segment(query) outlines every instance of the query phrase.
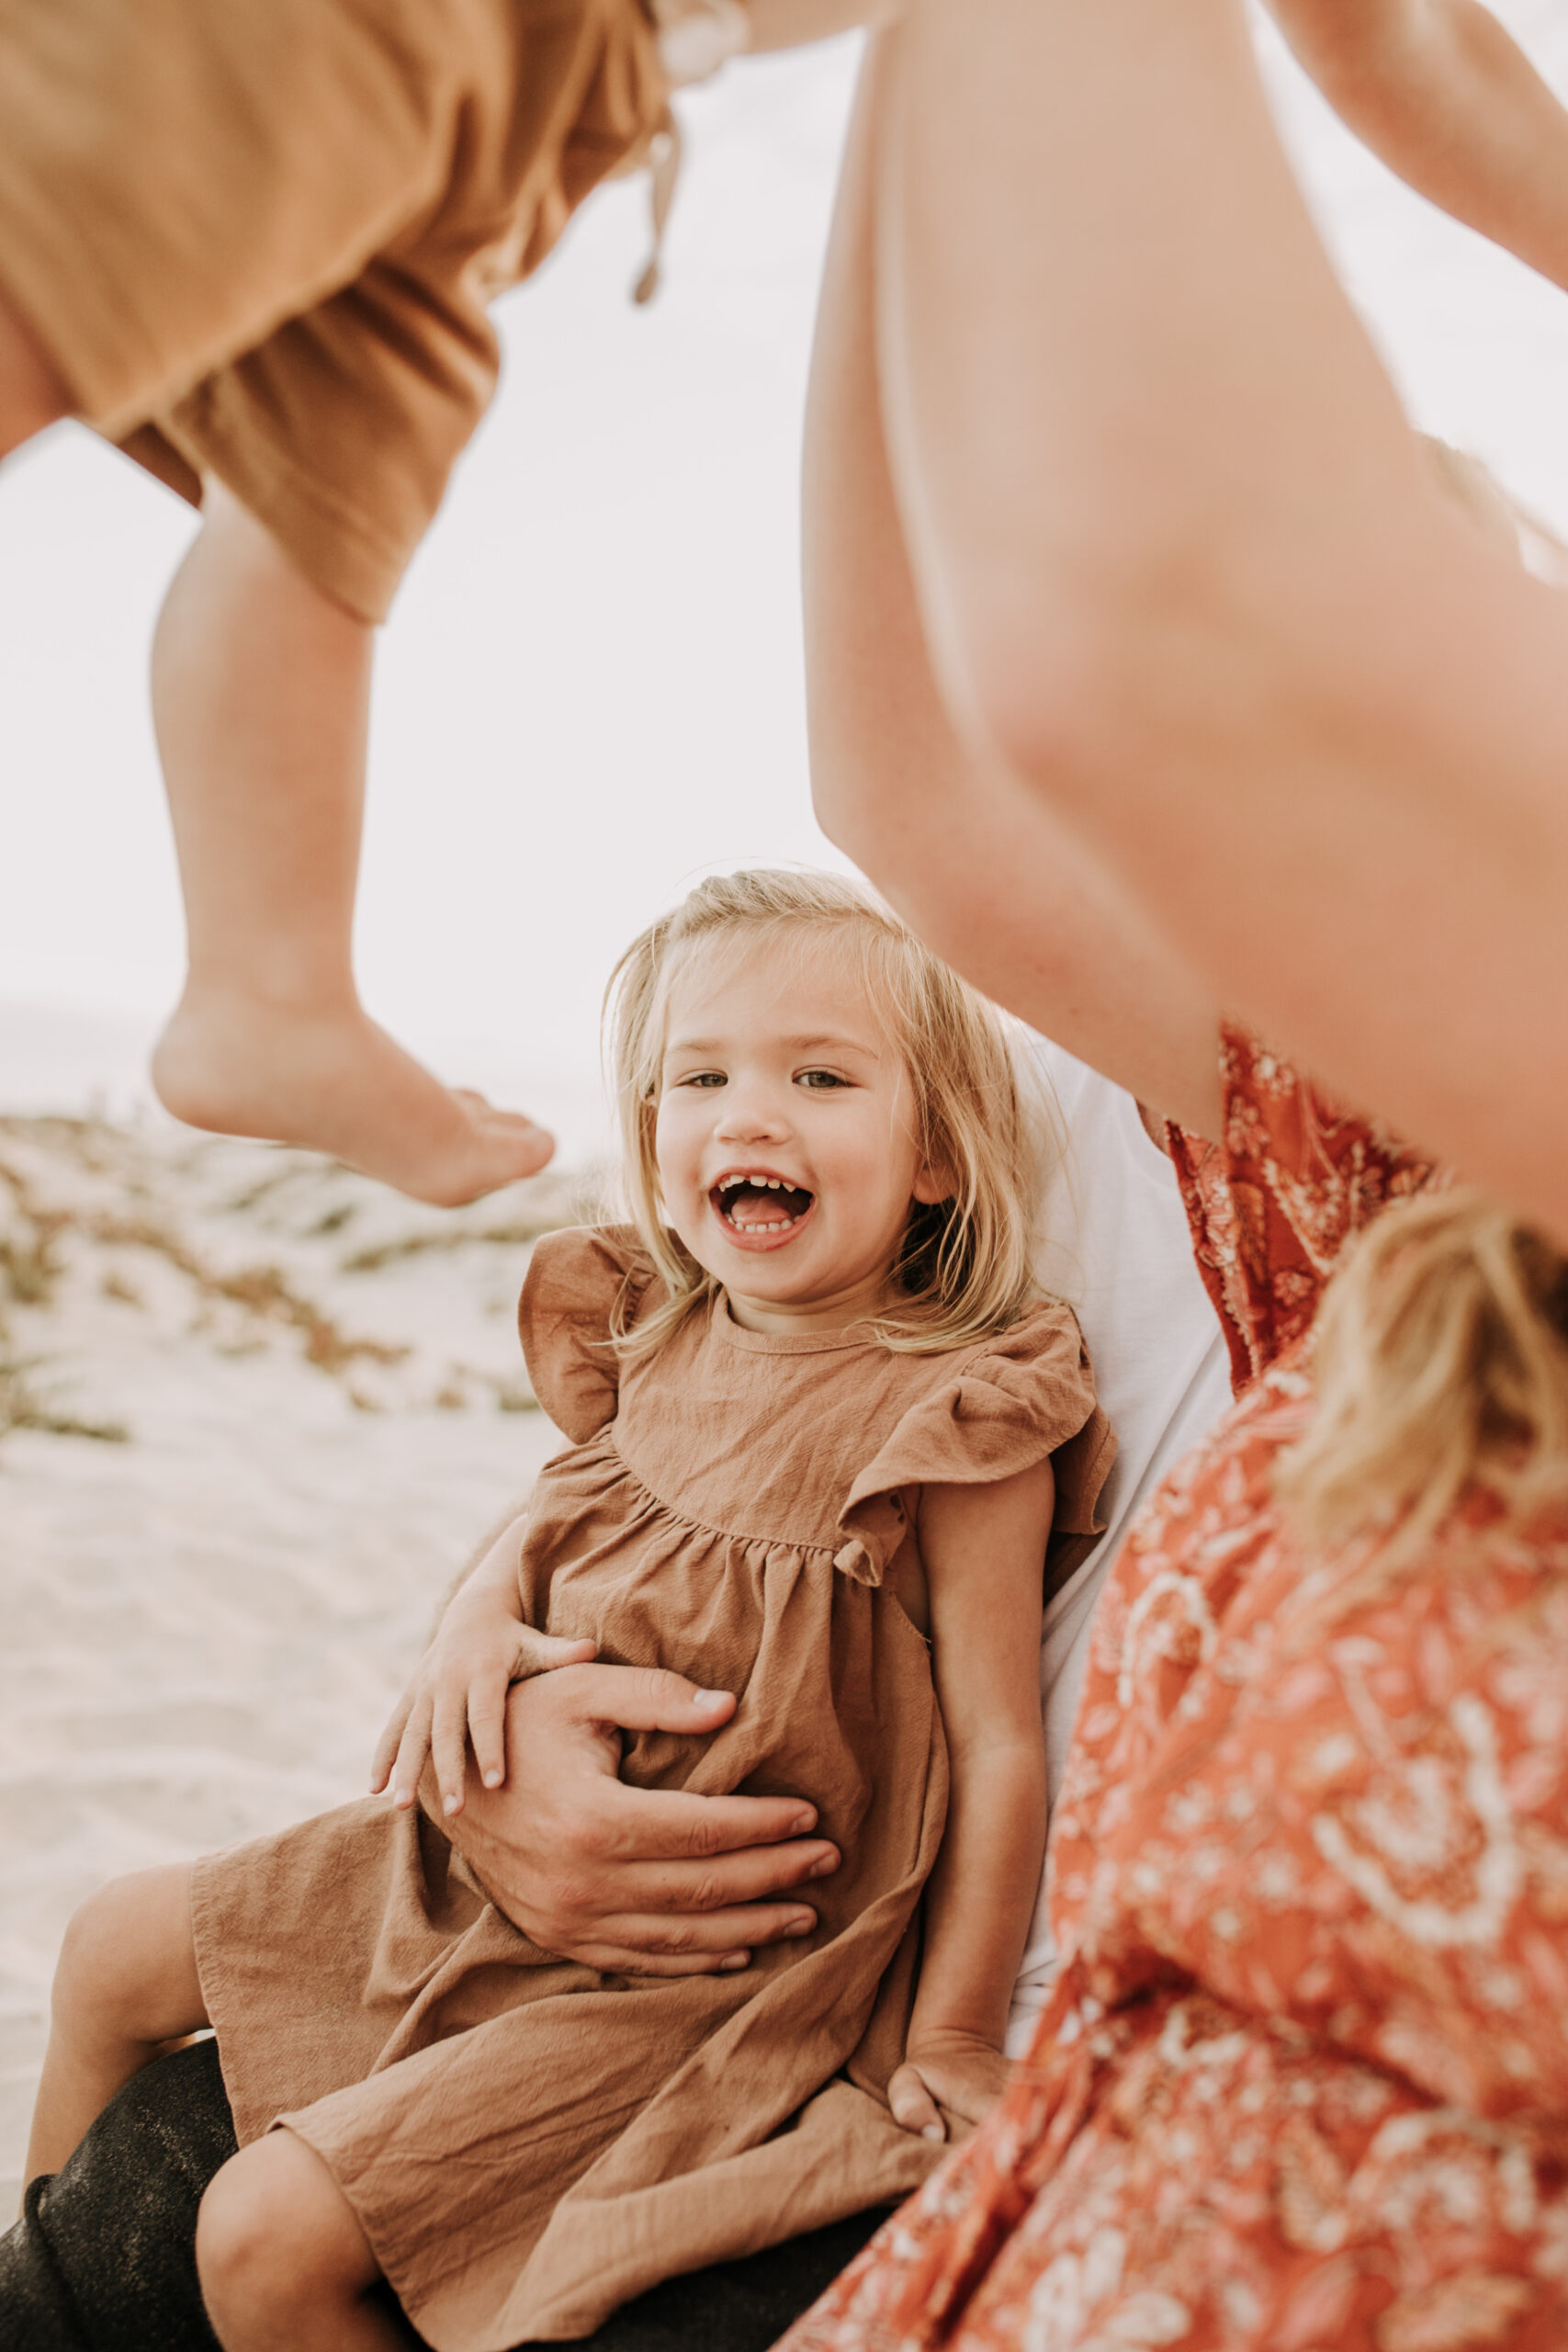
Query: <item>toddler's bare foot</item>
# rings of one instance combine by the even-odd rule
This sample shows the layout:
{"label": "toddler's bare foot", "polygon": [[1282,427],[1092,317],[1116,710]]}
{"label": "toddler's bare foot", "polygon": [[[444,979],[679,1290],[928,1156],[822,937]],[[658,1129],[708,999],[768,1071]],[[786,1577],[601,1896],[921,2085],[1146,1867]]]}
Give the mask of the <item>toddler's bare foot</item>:
{"label": "toddler's bare foot", "polygon": [[179,1119],[202,1129],[285,1142],[330,1154],[418,1199],[444,1206],[457,1206],[543,1168],[554,1149],[553,1137],[524,1116],[493,1109],[480,1095],[445,1088],[353,1003],[325,1011],[284,1007],[235,992],[188,989],[154,1052],[152,1075],[161,1102]]}

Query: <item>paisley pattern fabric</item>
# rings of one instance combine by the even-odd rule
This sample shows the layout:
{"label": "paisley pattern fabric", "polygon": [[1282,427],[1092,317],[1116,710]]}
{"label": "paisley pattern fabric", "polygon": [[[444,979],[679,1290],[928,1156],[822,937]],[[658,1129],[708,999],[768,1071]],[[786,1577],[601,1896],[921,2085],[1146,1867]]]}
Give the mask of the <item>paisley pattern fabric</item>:
{"label": "paisley pattern fabric", "polygon": [[1193,2352],[1559,2352],[1568,2342],[1568,1520],[1505,1532],[1483,1496],[1468,1497],[1413,1573],[1368,1579],[1368,1546],[1325,1562],[1305,1558],[1272,1504],[1272,1466],[1312,1411],[1304,1340],[1344,1242],[1387,1202],[1435,1180],[1436,1170],[1367,1122],[1342,1114],[1245,1033],[1224,1038],[1228,1111],[1221,1146],[1172,1134],[1201,1265],[1226,1328],[1241,1395],[1234,1411],[1163,1486],[1134,1530],[1106,1587],[1051,1854],[1055,1928],[1068,1960],[1031,2053],[1001,2103],[785,2339],[780,2352],[1114,2352],[1167,2345]]}

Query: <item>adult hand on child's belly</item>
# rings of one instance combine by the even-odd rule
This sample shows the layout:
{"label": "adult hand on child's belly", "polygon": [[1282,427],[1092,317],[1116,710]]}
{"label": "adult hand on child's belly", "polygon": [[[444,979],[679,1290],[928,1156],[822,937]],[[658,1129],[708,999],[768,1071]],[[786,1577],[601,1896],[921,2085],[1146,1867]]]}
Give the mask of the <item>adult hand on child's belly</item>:
{"label": "adult hand on child's belly", "polygon": [[445,1827],[502,1910],[535,1946],[581,1964],[618,1973],[677,1976],[744,1967],[756,1948],[812,1931],[817,1914],[792,1891],[838,1869],[838,1849],[814,1836],[815,1809],[802,1800],[637,1790],[619,1781],[620,1729],[700,1735],[718,1729],[734,1712],[731,1695],[702,1692],[677,1674],[655,1669],[585,1665],[567,1667],[516,1685],[508,1696],[506,1784],[492,1792],[470,1770],[465,1808]]}

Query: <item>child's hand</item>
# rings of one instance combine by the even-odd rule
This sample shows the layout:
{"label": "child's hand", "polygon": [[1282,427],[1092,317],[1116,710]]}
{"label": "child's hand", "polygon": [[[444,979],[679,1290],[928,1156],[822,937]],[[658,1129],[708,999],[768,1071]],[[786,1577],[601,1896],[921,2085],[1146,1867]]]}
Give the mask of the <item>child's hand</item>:
{"label": "child's hand", "polygon": [[922,2034],[918,2043],[911,2040],[904,2064],[893,2074],[888,2089],[889,2104],[896,2120],[905,2129],[939,2143],[948,2136],[943,2109],[957,2126],[953,2136],[959,2140],[979,2122],[1005,2088],[1011,2066],[999,2050],[975,2035],[954,2032]]}
{"label": "child's hand", "polygon": [[378,1794],[390,1781],[394,1804],[412,1807],[427,1758],[432,1758],[446,1815],[457,1815],[463,1807],[468,1741],[486,1787],[499,1787],[505,1778],[504,1710],[509,1685],[534,1673],[593,1660],[597,1645],[590,1640],[570,1641],[536,1633],[489,1595],[458,1593],[381,1735],[373,1764],[371,1792]]}

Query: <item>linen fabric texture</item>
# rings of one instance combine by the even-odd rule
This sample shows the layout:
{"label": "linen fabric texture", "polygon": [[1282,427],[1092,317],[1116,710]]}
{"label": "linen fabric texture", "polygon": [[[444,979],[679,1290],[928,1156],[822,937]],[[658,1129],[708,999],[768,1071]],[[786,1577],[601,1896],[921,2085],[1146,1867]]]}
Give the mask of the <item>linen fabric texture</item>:
{"label": "linen fabric texture", "polygon": [[652,22],[637,0],[0,0],[0,283],[56,363],[80,413],[195,503],[206,474],[223,481],[321,589],[367,620],[378,621],[443,496],[451,468],[491,398],[500,359],[487,303],[538,266],[585,196],[609,174],[639,161],[665,114],[668,91]]}
{"label": "linen fabric texture", "polygon": [[1071,1309],[1046,1302],[982,1345],[935,1356],[892,1353],[858,1331],[777,1338],[738,1328],[722,1295],[692,1316],[653,1357],[623,1372],[607,1342],[612,1311],[637,1266],[629,1235],[581,1229],[537,1244],[521,1303],[524,1343],[536,1395],[573,1443],[540,1474],[519,1572],[525,1616],[554,1634],[595,1639],[606,1662],[667,1667],[740,1698],[732,1723],[705,1740],[653,1733],[628,1739],[622,1777],[642,1788],[797,1794],[811,1800],[844,1863],[811,1891],[820,1923],[811,1937],[759,1952],[745,1973],[669,1981],[613,1978],[536,1950],[507,1921],[429,1816],[368,1801],[197,1865],[193,1894],[197,1961],[242,2145],[281,2119],[329,2164],[410,2318],[436,2352],[500,2352],[525,2340],[578,2337],[654,2281],[784,2240],[905,2194],[929,2173],[936,2151],[893,2123],[885,2089],[903,2053],[918,1966],[918,1901],[943,1831],[948,1766],[926,1643],[883,1579],[908,1532],[908,1488],[924,1481],[984,1484],[1052,1456],[1058,1487],[1053,1551],[1070,1562],[1095,1541],[1095,1502],[1114,1450]]}
{"label": "linen fabric texture", "polygon": [[1568,2337],[1568,1522],[1560,1511],[1508,1530],[1483,1492],[1464,1498],[1414,1568],[1379,1582],[1371,1536],[1324,1560],[1306,1557],[1273,1500],[1273,1467],[1311,1422],[1310,1326],[1347,1242],[1384,1207],[1438,1177],[1424,1156],[1324,1097],[1255,1038],[1234,1028],[1224,1035],[1225,1133],[1214,1146],[1171,1131],[1201,1270],[1228,1335],[1239,1403],[1166,1482],[1133,1529],[1103,1592],[1048,1868],[1064,1972],[1007,2098],[785,2339],[780,2352],[1086,2352],[1089,2346],[1178,2346],[1181,2352],[1558,2352]]}
{"label": "linen fabric texture", "polygon": [[[131,2080],[96,2120],[61,2173],[31,2185],[21,2219],[0,2238],[0,2341],[20,2352],[219,2352],[205,2310],[195,2264],[195,2236],[200,2196],[236,2146],[215,2042],[209,2037],[152,2064]],[[886,2217],[880,2207],[771,2248],[662,2283],[617,2311],[583,2343],[584,2352],[765,2352]],[[385,2306],[389,2291],[382,2288],[371,2299]]]}

